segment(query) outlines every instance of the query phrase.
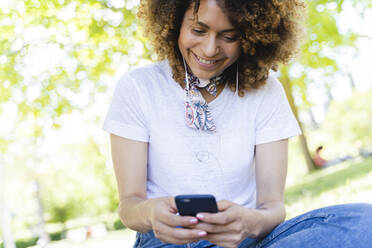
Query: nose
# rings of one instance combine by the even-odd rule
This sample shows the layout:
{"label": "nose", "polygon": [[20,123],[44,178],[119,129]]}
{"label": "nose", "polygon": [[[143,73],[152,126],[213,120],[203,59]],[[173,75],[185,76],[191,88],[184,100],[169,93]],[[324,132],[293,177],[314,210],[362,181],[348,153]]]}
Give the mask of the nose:
{"label": "nose", "polygon": [[215,37],[211,35],[207,37],[206,38],[203,45],[203,51],[205,56],[209,57],[213,57],[219,53],[219,46],[216,37]]}

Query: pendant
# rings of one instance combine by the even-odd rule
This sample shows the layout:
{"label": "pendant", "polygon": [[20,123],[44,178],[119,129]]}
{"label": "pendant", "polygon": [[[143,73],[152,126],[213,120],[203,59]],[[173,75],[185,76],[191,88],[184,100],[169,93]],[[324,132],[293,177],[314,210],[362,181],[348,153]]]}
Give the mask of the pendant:
{"label": "pendant", "polygon": [[210,157],[209,152],[207,151],[201,151],[196,153],[196,157],[199,162],[204,163],[208,161]]}

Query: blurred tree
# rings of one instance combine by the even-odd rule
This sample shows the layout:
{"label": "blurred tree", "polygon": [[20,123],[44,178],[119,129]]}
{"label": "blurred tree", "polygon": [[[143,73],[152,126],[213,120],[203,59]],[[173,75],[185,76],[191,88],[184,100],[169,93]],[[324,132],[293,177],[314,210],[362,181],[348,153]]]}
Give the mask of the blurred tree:
{"label": "blurred tree", "polygon": [[37,244],[41,246],[42,247],[46,247],[50,240],[49,234],[46,232],[45,227],[44,212],[44,208],[42,202],[42,200],[40,194],[40,186],[39,182],[35,181],[34,181],[36,192],[35,192],[38,210],[37,213],[39,219],[38,228],[38,239]]}
{"label": "blurred tree", "polygon": [[342,49],[346,47],[353,49],[357,53],[357,48],[355,45],[356,40],[364,35],[355,33],[350,30],[345,33],[341,33],[336,21],[336,16],[342,12],[345,2],[360,6],[360,14],[362,15],[366,9],[372,8],[371,2],[367,0],[338,0],[334,1],[322,0],[317,0],[313,1],[308,1],[307,17],[305,22],[306,30],[305,41],[302,45],[300,54],[294,62],[286,66],[282,66],[280,72],[280,79],[286,91],[291,106],[300,124],[303,133],[300,137],[300,142],[309,172],[315,168],[311,158],[306,138],[306,130],[301,122],[298,115],[299,109],[304,110],[311,110],[311,106],[315,103],[309,96],[309,90],[311,87],[322,88],[325,94],[328,98],[326,106],[330,103],[333,98],[330,90],[336,82],[334,76],[340,69],[336,59],[336,54]]}
{"label": "blurred tree", "polygon": [[[108,84],[104,80],[104,76],[116,72],[123,61],[130,65],[137,63],[139,57],[149,57],[148,49],[140,42],[144,40],[139,36],[135,19],[135,1],[112,1],[108,0],[94,1],[76,0],[72,1],[56,0],[47,1],[35,0],[16,0],[2,2],[0,10],[0,74],[0,113],[2,112],[3,104],[10,101],[16,103],[20,120],[31,119],[35,120],[36,135],[42,136],[45,123],[37,121],[44,118],[52,118],[52,127],[59,128],[58,117],[65,113],[69,113],[74,109],[84,109],[93,99],[95,92],[106,90]],[[84,92],[92,98],[83,103],[78,97],[78,92]]]}
{"label": "blurred tree", "polygon": [[9,209],[8,206],[7,202],[4,201],[4,189],[6,185],[3,185],[4,180],[5,176],[5,172],[3,164],[3,158],[0,152],[0,180],[1,184],[0,191],[0,213],[1,231],[0,235],[2,235],[3,243],[4,247],[7,248],[16,248],[11,229],[11,224],[12,214]]}
{"label": "blurred tree", "polygon": [[[61,117],[75,110],[83,111],[88,108],[94,103],[97,93],[106,91],[109,85],[105,80],[117,71],[126,70],[128,66],[136,64],[142,58],[150,58],[150,53],[144,39],[139,35],[135,17],[136,7],[138,2],[134,0],[99,0],[95,1],[73,0],[13,0],[0,2],[0,120],[3,125],[0,131],[0,152],[7,157],[8,164],[18,168],[20,172],[25,171],[29,172],[24,183],[35,178],[43,183],[41,179],[47,179],[49,175],[42,178],[47,160],[39,150],[47,133],[51,129],[59,129],[61,125]],[[50,209],[61,221],[73,215],[55,207]],[[25,162],[16,166],[12,163],[23,153]],[[61,206],[71,204],[68,200],[55,203]],[[90,117],[96,121],[98,115]]]}
{"label": "blurred tree", "polygon": [[[361,148],[372,150],[372,144],[371,142],[372,138],[372,88],[370,90],[363,92],[354,91],[350,98],[342,102],[335,101],[331,104],[325,121],[322,126],[321,135],[324,139],[328,139],[331,141],[331,145],[334,149],[343,152],[339,155],[345,155],[345,153],[352,153],[357,154]],[[341,121],[343,125],[339,125]]]}
{"label": "blurred tree", "polygon": [[[49,176],[42,179],[43,191],[45,201],[46,209],[49,214],[49,221],[53,222],[57,222],[65,224],[68,220],[81,216],[96,216],[104,214],[109,211],[116,212],[119,203],[116,188],[116,183],[113,172],[99,146],[92,139],[88,139],[84,143],[70,144],[66,144],[60,147],[54,155],[55,159],[50,161],[53,165],[44,174]],[[60,189],[56,195],[56,188]]]}

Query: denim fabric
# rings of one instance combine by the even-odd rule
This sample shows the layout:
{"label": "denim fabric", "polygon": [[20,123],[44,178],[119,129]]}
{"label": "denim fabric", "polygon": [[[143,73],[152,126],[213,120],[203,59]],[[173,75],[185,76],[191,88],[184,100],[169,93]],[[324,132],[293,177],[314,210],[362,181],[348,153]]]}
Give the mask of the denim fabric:
{"label": "denim fabric", "polygon": [[[361,203],[359,204],[352,204],[338,205],[314,210],[284,222],[279,225],[263,239],[259,240],[248,238],[239,245],[239,248],[295,248],[299,247],[304,248],[324,248],[328,247],[347,248],[372,248],[372,205]],[[153,231],[145,233],[137,233],[136,243],[133,248],[156,248],[160,247],[173,248],[206,248],[208,247],[219,248],[219,246],[214,245],[204,240],[194,243],[183,245],[175,245],[163,243],[155,237]]]}

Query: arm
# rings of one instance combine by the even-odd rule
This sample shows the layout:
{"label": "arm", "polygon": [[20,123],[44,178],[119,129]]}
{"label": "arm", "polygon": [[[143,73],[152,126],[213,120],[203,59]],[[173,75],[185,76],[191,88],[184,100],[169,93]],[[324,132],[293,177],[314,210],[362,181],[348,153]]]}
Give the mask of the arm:
{"label": "arm", "polygon": [[179,226],[189,226],[198,222],[196,218],[192,217],[176,216],[177,211],[173,197],[168,197],[152,199],[147,199],[146,192],[147,170],[147,165],[148,143],[126,139],[115,135],[111,135],[111,148],[113,161],[120,199],[119,210],[119,215],[124,225],[131,229],[141,232],[145,232],[153,230],[156,236],[164,242],[180,244],[196,241],[207,234],[199,229],[190,229],[176,228]]}
{"label": "arm", "polygon": [[118,187],[120,203],[119,206],[119,215],[124,225],[134,230],[144,232],[152,230],[148,215],[151,207],[151,201],[146,201],[146,186],[147,164],[147,158],[148,144],[145,142],[136,141],[123,138],[110,134],[112,158]]}
{"label": "arm", "polygon": [[256,146],[256,153],[255,157],[256,161],[256,166],[257,208],[260,211],[262,220],[257,231],[258,236],[262,236],[268,233],[285,219],[284,194],[286,176],[287,172],[288,158],[288,140],[280,140],[280,141],[263,144]]}

